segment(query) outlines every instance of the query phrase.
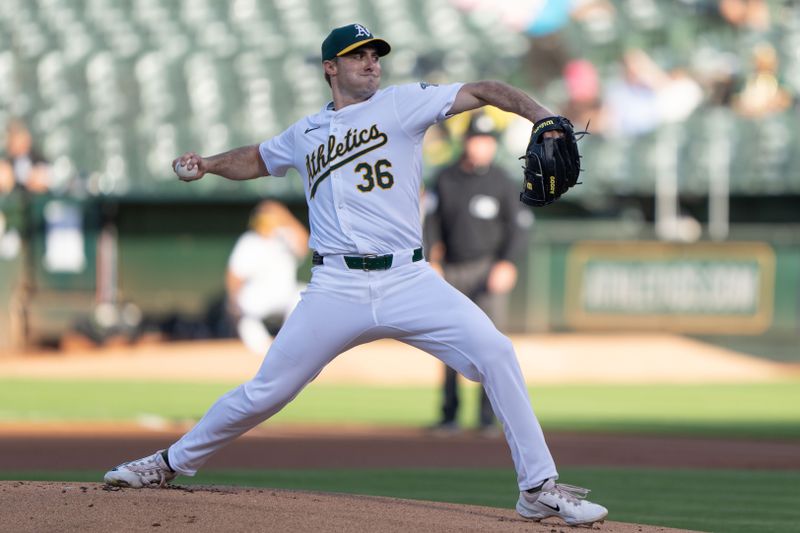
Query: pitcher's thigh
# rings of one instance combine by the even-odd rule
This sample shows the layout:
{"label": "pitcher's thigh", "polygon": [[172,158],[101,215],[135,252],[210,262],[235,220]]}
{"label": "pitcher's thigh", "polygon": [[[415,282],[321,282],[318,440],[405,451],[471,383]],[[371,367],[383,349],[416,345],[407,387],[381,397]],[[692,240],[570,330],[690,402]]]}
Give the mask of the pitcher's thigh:
{"label": "pitcher's thigh", "polygon": [[480,380],[486,365],[503,359],[514,358],[513,348],[509,339],[498,330],[482,310],[468,298],[431,271],[429,275],[423,275],[406,296],[414,302],[413,308],[393,317],[392,324],[406,333],[398,339],[434,355],[469,379]]}
{"label": "pitcher's thigh", "polygon": [[332,360],[338,355],[351,347],[372,324],[368,306],[340,300],[321,293],[307,294],[285,321],[272,344],[255,378],[249,383],[250,387],[271,389],[280,381],[293,382],[290,388],[299,387],[311,380]]}
{"label": "pitcher's thigh", "polygon": [[312,368],[321,368],[343,351],[349,348],[372,324],[372,318],[369,306],[332,297],[323,293],[312,293],[305,295],[286,320],[273,342],[271,347],[282,353],[284,357],[294,360],[300,365]]}

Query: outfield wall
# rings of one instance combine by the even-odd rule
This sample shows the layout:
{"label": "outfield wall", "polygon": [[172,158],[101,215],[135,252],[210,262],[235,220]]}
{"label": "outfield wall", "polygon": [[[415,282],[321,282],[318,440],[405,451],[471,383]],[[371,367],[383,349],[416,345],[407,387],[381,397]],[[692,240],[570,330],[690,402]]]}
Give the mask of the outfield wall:
{"label": "outfield wall", "polygon": [[670,243],[657,241],[645,232],[637,237],[620,225],[589,222],[544,224],[534,236],[523,266],[524,278],[514,296],[511,329],[522,331],[592,330],[596,331],[627,330],[664,331],[704,334],[749,335],[796,333],[800,328],[800,232],[784,226],[763,225],[734,227],[731,240],[724,242]]}
{"label": "outfield wall", "polygon": [[[633,226],[622,222],[541,220],[536,224],[526,256],[520,259],[520,281],[513,294],[508,331],[517,332],[628,330],[730,335],[797,334],[800,323],[800,228],[781,225],[733,226],[729,242],[667,243],[656,241],[648,224]],[[107,201],[81,204],[82,265],[70,272],[46,269],[50,226],[43,221],[49,200],[42,197],[34,207],[35,216],[32,267],[26,270],[21,254],[0,258],[0,353],[7,352],[20,336],[17,304],[25,272],[34,272],[35,290],[29,303],[29,338],[33,343],[57,341],[66,332],[77,328],[99,337],[116,329],[127,314],[138,315],[138,329],[172,327],[170,334],[185,338],[205,338],[221,335],[224,270],[230,250],[246,225],[254,200],[206,200],[202,202]],[[308,260],[300,267],[299,276],[307,281],[310,265]],[[291,206],[302,220],[302,205]],[[7,202],[5,213],[14,213]],[[11,214],[9,228],[15,224]]]}

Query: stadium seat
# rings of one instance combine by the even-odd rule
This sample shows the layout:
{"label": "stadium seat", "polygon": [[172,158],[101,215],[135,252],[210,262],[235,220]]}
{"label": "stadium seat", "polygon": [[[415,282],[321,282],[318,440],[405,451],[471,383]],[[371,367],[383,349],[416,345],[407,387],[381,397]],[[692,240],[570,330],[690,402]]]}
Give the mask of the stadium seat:
{"label": "stadium seat", "polygon": [[[530,41],[521,33],[507,30],[491,11],[466,11],[450,0],[374,0],[365,7],[346,0],[127,0],[5,0],[0,3],[0,80],[15,80],[14,84],[0,82],[0,120],[14,113],[27,117],[50,159],[66,158],[69,167],[96,178],[99,190],[156,190],[169,175],[158,161],[188,149],[215,150],[260,141],[319,108],[330,95],[319,69],[319,44],[329,28],[359,20],[392,43],[393,53],[384,70],[387,83],[404,82],[433,77],[433,81],[507,77],[518,83],[527,79],[524,59]],[[756,39],[771,37],[780,53],[787,87],[800,92],[800,60],[795,52],[800,42],[800,8],[787,4],[781,11],[780,33],[736,32],[698,2],[612,1],[616,11],[574,21],[566,27],[563,39],[571,44],[570,51],[594,62],[602,78],[612,73],[625,46],[643,46],[663,66],[691,65],[699,49],[737,61],[742,73],[748,68],[748,53]],[[759,127],[703,107],[685,125],[685,138],[676,145],[680,188],[691,195],[707,192],[710,159],[701,152],[712,140],[724,138],[730,151],[731,186],[736,193],[771,194],[800,189],[800,132],[792,115],[780,116],[758,131],[758,144],[744,137],[738,127]],[[666,135],[663,130],[637,139],[592,137],[582,144],[588,162],[582,194],[652,193],[658,168],[664,168]],[[545,92],[548,101],[560,97],[558,84]],[[264,191],[248,183],[242,190],[250,194]],[[298,194],[296,185],[270,185]],[[101,178],[111,170],[120,171],[120,176]],[[515,168],[512,154],[502,164]],[[185,195],[186,187],[173,189]]]}

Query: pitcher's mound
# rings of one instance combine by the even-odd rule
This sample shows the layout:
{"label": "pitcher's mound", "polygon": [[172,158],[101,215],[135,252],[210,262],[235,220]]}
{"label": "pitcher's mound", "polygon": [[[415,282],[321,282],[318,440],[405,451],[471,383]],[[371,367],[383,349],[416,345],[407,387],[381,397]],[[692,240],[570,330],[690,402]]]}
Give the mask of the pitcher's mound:
{"label": "pitcher's mound", "polygon": [[[61,531],[99,532],[104,531],[189,531],[194,532],[246,531],[315,532],[335,531],[344,533],[369,531],[392,532],[464,532],[536,532],[549,533],[573,530],[554,518],[542,523],[529,522],[507,509],[377,497],[238,487],[174,487],[167,489],[112,489],[96,483],[30,482],[0,481],[0,506],[3,510],[3,530],[19,532]],[[643,533],[680,531],[667,528],[606,521],[593,527],[594,531]]]}

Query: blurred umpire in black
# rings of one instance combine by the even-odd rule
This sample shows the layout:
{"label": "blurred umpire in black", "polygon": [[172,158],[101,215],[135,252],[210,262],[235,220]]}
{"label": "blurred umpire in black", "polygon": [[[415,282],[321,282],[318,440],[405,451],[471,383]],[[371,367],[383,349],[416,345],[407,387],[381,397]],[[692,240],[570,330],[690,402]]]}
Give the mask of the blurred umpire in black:
{"label": "blurred umpire in black", "polygon": [[[464,138],[463,153],[457,162],[444,168],[435,176],[432,190],[427,193],[428,216],[425,223],[429,259],[433,267],[439,269],[447,281],[477,304],[493,321],[499,329],[504,329],[509,295],[517,281],[517,270],[513,261],[525,246],[527,239],[527,230],[533,220],[530,211],[520,209],[518,185],[510,179],[506,171],[494,163],[498,143],[495,122],[490,115],[481,113],[473,115]],[[443,393],[442,419],[431,429],[443,434],[458,433],[460,429],[457,420],[459,401],[456,372],[446,366]],[[479,416],[479,430],[486,436],[499,435],[493,410],[485,393],[482,389]]]}

